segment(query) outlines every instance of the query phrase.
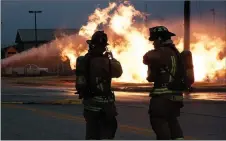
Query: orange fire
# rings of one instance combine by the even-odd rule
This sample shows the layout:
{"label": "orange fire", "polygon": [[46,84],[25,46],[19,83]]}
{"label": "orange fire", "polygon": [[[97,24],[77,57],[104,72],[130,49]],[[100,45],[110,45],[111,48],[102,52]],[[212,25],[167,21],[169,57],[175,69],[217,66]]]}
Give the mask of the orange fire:
{"label": "orange fire", "polygon": [[[220,53],[225,46],[225,42],[219,38],[212,38],[204,34],[194,33],[194,36],[198,41],[194,43],[191,43],[191,49],[193,56],[193,60],[195,76],[195,80],[197,81],[201,81],[205,80],[208,75],[209,79],[214,79],[215,75],[215,72],[218,70],[224,69],[225,66],[226,68],[226,60],[223,59],[220,60],[218,56],[220,56],[218,54]],[[183,48],[183,42],[181,39],[181,45],[180,43],[177,47],[181,49]],[[223,57],[226,59],[225,56]]]}
{"label": "orange fire", "polygon": [[[146,82],[147,67],[142,63],[143,55],[149,50],[153,49],[153,45],[148,39],[148,28],[143,24],[138,24],[137,20],[145,18],[144,14],[137,10],[127,1],[123,3],[118,4],[114,3],[110,3],[108,7],[104,9],[97,8],[93,14],[89,16],[89,20],[87,24],[81,27],[81,28],[78,34],[86,39],[90,39],[92,35],[96,30],[100,30],[99,25],[103,26],[101,30],[103,29],[108,35],[110,46],[109,44],[109,48],[112,52],[115,58],[121,62],[123,69],[123,75],[119,78],[114,81],[133,82]],[[225,55],[219,59],[219,54],[226,45],[224,41],[219,38],[214,38],[202,33],[192,33],[196,41],[191,43],[191,50],[193,54],[193,59],[195,74],[195,81],[201,81],[205,80],[207,76],[211,79],[215,79],[215,72],[222,69],[226,66],[226,62],[224,61]],[[75,69],[76,62],[76,58],[80,55],[85,55],[85,44],[84,42],[79,45],[79,48],[83,48],[83,52],[77,53],[78,49],[70,48],[70,43],[63,48],[61,53],[62,59],[65,59],[65,56],[70,59],[71,68]],[[176,45],[180,51],[183,49],[183,40],[182,37]]]}

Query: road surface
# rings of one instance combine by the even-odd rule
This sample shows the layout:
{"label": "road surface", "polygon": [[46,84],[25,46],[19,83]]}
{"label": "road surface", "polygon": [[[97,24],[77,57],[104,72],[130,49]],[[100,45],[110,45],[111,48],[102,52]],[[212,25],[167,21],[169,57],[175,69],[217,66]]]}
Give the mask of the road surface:
{"label": "road surface", "polygon": [[[83,107],[79,102],[75,103],[62,105],[42,104],[9,104],[9,102],[46,102],[63,100],[67,101],[73,99],[74,101],[78,101],[76,95],[74,95],[74,91],[62,88],[38,87],[30,87],[14,86],[6,84],[2,84],[1,100],[2,102],[2,122],[1,127],[2,131],[1,135],[3,140],[48,140],[69,140],[84,139],[85,131],[85,123],[82,114]],[[225,94],[221,93],[200,94],[196,94],[185,95],[185,106],[182,110],[180,120],[184,133],[186,139],[226,139],[225,130],[226,132],[226,107]],[[116,93],[117,106],[119,115],[117,118],[119,123],[119,128],[116,134],[116,139],[125,140],[134,140],[138,139],[142,140],[155,139],[155,135],[151,129],[147,113],[149,100],[148,93],[139,93],[117,92]],[[213,101],[208,101],[206,100],[210,94]]]}

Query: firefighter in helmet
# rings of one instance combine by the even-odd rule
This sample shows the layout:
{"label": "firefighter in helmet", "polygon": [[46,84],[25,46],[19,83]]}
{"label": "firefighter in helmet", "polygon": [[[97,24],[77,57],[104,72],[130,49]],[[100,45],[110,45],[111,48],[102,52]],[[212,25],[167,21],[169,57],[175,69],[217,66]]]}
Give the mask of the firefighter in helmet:
{"label": "firefighter in helmet", "polygon": [[115,135],[117,128],[117,122],[116,118],[117,114],[115,103],[115,96],[111,89],[111,79],[120,77],[122,74],[122,68],[120,62],[115,59],[112,55],[112,53],[107,51],[108,40],[107,35],[102,31],[97,31],[92,36],[91,40],[87,40],[89,47],[88,53],[84,56],[77,57],[76,70],[76,88],[78,92],[80,98],[83,99],[84,111],[84,117],[86,121],[86,139],[113,139]]}
{"label": "firefighter in helmet", "polygon": [[143,63],[148,66],[148,75],[147,80],[154,83],[153,89],[150,93],[151,101],[150,99],[149,112],[150,121],[153,131],[156,133],[157,139],[161,140],[174,139],[183,139],[183,133],[179,123],[177,119],[180,115],[180,110],[183,106],[183,101],[182,103],[183,98],[182,91],[178,90],[173,90],[168,87],[173,80],[174,79],[173,75],[177,74],[177,63],[179,60],[178,56],[179,52],[176,48],[171,39],[171,36],[175,36],[175,34],[168,31],[167,27],[161,26],[157,26],[149,29],[150,33],[149,41],[153,41],[154,49],[146,53],[143,57]]}

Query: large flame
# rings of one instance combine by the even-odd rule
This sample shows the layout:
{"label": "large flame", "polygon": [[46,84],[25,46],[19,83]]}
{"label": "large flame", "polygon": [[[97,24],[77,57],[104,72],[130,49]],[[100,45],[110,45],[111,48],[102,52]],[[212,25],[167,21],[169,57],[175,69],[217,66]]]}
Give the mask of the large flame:
{"label": "large flame", "polygon": [[[115,81],[123,81],[144,82],[146,81],[145,76],[146,78],[147,67],[142,64],[142,57],[145,53],[147,51],[153,47],[151,43],[147,40],[148,30],[143,26],[139,28],[134,25],[134,17],[144,18],[144,14],[138,11],[131,5],[127,1],[118,5],[118,7],[116,3],[110,3],[108,7],[102,10],[98,8],[89,18],[89,22],[79,30],[79,35],[83,36],[89,39],[96,30],[98,30],[98,25],[102,24],[104,29],[108,34],[109,42],[110,42],[109,49],[111,49],[115,58],[116,58],[121,62],[123,69],[123,75]],[[75,69],[75,64],[74,57],[68,55],[71,55],[71,50],[69,51],[63,51],[61,56],[66,56],[70,59],[72,68]],[[66,47],[65,50],[69,50]]]}
{"label": "large flame", "polygon": [[[110,44],[109,47],[112,51],[114,56],[121,62],[123,69],[123,75],[115,81],[136,82],[145,82],[146,78],[147,67],[142,64],[142,58],[145,53],[153,48],[152,43],[148,41],[148,28],[142,24],[136,24],[135,21],[140,19],[144,18],[144,14],[136,10],[132,5],[127,2],[117,4],[115,3],[110,3],[108,7],[104,9],[96,9],[94,13],[89,16],[89,20],[87,24],[80,29],[79,34],[87,39],[89,39],[96,30],[99,30],[98,27],[101,23],[106,33],[107,31]],[[225,46],[225,43],[219,38],[214,38],[202,33],[192,33],[196,41],[191,43],[191,50],[193,54],[193,59],[195,75],[195,81],[202,81],[207,78],[213,79],[217,70],[223,69],[226,64],[224,60],[225,54],[219,58],[219,54]],[[71,65],[72,69],[75,69],[75,61],[77,56],[75,50],[69,49],[66,47],[62,52],[62,56],[67,56],[70,60]],[[181,52],[183,48],[183,41],[182,37],[176,45]]]}
{"label": "large flame", "polygon": [[[143,55],[149,50],[153,49],[153,45],[148,39],[149,34],[147,26],[143,23],[146,14],[136,10],[128,1],[121,3],[109,3],[109,7],[102,9],[98,8],[89,16],[87,24],[81,27],[81,28],[77,34],[57,39],[48,44],[43,45],[38,48],[34,48],[26,52],[26,51],[3,60],[2,62],[2,66],[6,66],[10,64],[14,64],[23,62],[26,63],[33,58],[40,61],[44,61],[50,65],[52,65],[47,60],[52,56],[60,54],[62,61],[66,61],[69,57],[71,69],[75,69],[76,63],[76,58],[81,55],[84,55],[87,51],[87,47],[86,40],[91,38],[92,34],[97,30],[103,30],[108,34],[109,44],[108,48],[111,50],[115,58],[121,62],[123,69],[123,75],[114,81],[135,82],[146,82],[147,67],[142,62]],[[224,60],[226,56],[226,44],[221,38],[213,36],[214,35],[208,36],[206,32],[201,32],[197,31],[196,33],[192,33],[191,50],[193,55],[193,59],[195,75],[195,81],[202,81],[207,79],[214,80],[218,76],[223,74],[224,72],[218,70],[223,70],[226,63]],[[183,49],[183,39],[179,35],[175,42],[177,47],[181,52]],[[171,23],[176,28],[172,30],[178,34],[177,30],[182,30],[178,29],[184,26],[179,24],[176,22],[163,24],[169,28]],[[152,26],[155,21],[150,21]]]}
{"label": "large flame", "polygon": [[[193,60],[195,76],[195,80],[198,81],[202,81],[208,78],[213,80],[215,77],[217,69],[218,70],[224,69],[225,66],[226,68],[226,60],[222,59],[225,58],[225,55],[221,56],[220,54],[225,46],[225,42],[224,42],[219,38],[212,38],[204,34],[195,33],[192,35],[196,38],[197,42],[193,43],[191,43],[191,50],[193,54]],[[178,45],[179,48],[183,48],[182,45],[184,43],[182,43]]]}

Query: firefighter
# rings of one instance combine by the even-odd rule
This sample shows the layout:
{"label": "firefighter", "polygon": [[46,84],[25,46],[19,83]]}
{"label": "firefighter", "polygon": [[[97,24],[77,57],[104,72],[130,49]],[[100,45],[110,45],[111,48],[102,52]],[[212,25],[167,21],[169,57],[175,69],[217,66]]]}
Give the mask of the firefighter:
{"label": "firefighter", "polygon": [[[146,53],[143,57],[143,63],[148,66],[148,75],[147,80],[154,83],[153,89],[150,93],[151,100],[150,98],[149,112],[150,122],[153,130],[156,134],[157,140],[179,139],[183,139],[183,133],[177,118],[180,116],[180,110],[183,106],[183,94],[181,90],[173,89],[173,90],[168,87],[175,77],[174,77],[178,70],[177,63],[179,60],[178,56],[179,52],[176,48],[171,39],[171,36],[177,36],[173,33],[169,32],[167,28],[163,26],[157,26],[149,29],[150,33],[149,41],[153,41],[154,49]],[[180,87],[179,85],[175,87]]]}
{"label": "firefighter", "polygon": [[89,46],[89,50],[87,54],[83,56],[78,57],[76,65],[76,88],[78,92],[81,99],[83,99],[84,111],[84,116],[86,123],[86,138],[87,140],[91,139],[95,140],[96,139],[114,139],[117,128],[117,123],[116,116],[118,115],[115,104],[115,96],[111,89],[111,79],[120,77],[122,74],[122,68],[120,62],[116,60],[113,56],[111,52],[107,51],[108,40],[107,35],[102,31],[97,31],[92,36],[91,40],[86,40]]}

